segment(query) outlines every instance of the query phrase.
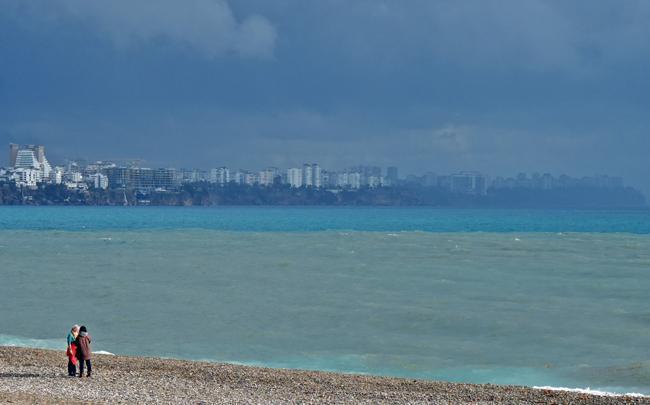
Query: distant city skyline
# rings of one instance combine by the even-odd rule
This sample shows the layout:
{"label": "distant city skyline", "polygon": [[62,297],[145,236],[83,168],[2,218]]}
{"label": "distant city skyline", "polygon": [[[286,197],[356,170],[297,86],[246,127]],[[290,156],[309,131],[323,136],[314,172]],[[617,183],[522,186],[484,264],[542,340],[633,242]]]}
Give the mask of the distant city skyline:
{"label": "distant city skyline", "polygon": [[[291,161],[303,163],[280,166],[261,163],[257,164],[247,163],[240,166],[229,165],[222,162],[216,162],[212,165],[199,167],[199,166],[182,165],[178,166],[163,163],[151,164],[148,160],[136,157],[119,159],[101,158],[72,158],[68,156],[54,160],[55,165],[64,166],[69,162],[84,162],[90,164],[101,162],[107,162],[126,167],[130,166],[155,169],[164,168],[172,168],[180,170],[198,170],[208,176],[211,170],[221,167],[226,167],[233,171],[263,171],[269,168],[275,168],[281,170],[298,169],[307,164],[305,159],[295,159]],[[384,166],[376,164],[362,164],[353,162],[345,166],[339,167],[329,167],[325,170],[343,172],[354,171],[354,167],[376,167],[382,170],[383,175],[388,176],[388,170],[392,168],[399,168],[399,178],[404,179],[409,176],[424,177],[429,174],[472,172],[479,172],[489,177],[493,180],[497,178],[514,178],[522,174],[528,176],[548,174],[559,177],[564,175],[579,178],[583,177],[604,176],[616,178],[625,178],[614,174],[602,172],[580,174],[545,170],[528,171],[522,170],[509,173],[497,174],[486,171],[462,168],[448,172],[440,170],[425,169],[419,172],[415,171],[408,172],[398,165],[390,164]],[[43,148],[44,145],[11,142],[10,145],[35,146]],[[6,165],[0,163],[0,167],[11,167],[11,158],[9,158]],[[626,185],[643,189],[643,188],[628,181]],[[324,168],[320,163],[316,163],[322,169]]]}
{"label": "distant city skyline", "polygon": [[12,183],[22,188],[38,189],[45,184],[63,185],[69,190],[87,191],[91,188],[97,190],[139,190],[143,192],[179,190],[183,184],[206,182],[221,186],[232,184],[268,187],[284,183],[294,189],[303,188],[342,190],[356,190],[367,188],[410,186],[431,187],[450,192],[468,195],[487,196],[489,190],[525,189],[547,191],[561,189],[590,188],[622,190],[624,186],[623,178],[604,175],[576,178],[565,175],[555,177],[549,173],[533,173],[530,178],[523,172],[514,177],[495,177],[476,171],[462,171],[444,174],[428,171],[421,175],[410,174],[400,179],[398,166],[391,166],[384,169],[379,166],[359,165],[340,170],[323,169],[318,163],[306,163],[298,167],[281,168],[270,166],[258,171],[247,168],[230,168],[226,166],[215,167],[211,169],[161,167],[155,168],[143,166],[142,161],[137,159],[126,165],[104,159],[95,161],[67,160],[64,166],[51,164],[47,158],[45,145],[21,144],[10,143],[8,148],[9,166],[0,170],[0,184]]}

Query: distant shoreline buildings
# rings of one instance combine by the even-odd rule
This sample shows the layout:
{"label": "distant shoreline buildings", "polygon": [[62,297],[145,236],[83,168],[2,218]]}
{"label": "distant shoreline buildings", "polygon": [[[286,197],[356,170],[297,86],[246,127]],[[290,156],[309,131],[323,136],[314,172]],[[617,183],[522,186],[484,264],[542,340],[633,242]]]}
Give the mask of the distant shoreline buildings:
{"label": "distant shoreline buildings", "polygon": [[39,184],[55,184],[78,190],[97,189],[113,189],[136,190],[140,192],[163,191],[175,191],[185,184],[205,182],[221,186],[233,184],[267,187],[275,185],[287,185],[292,188],[311,188],[332,190],[358,190],[362,188],[397,187],[435,187],[459,194],[474,195],[486,195],[489,189],[519,189],[548,190],[583,187],[610,188],[623,188],[623,181],[620,177],[598,176],[575,178],[564,175],[555,177],[547,173],[528,175],[521,173],[511,178],[496,177],[493,181],[486,175],[478,172],[468,171],[444,175],[428,172],[421,176],[410,175],[400,179],[398,167],[388,167],[384,173],[382,168],[374,166],[357,166],[338,171],[324,170],[318,163],[306,163],[300,167],[293,167],[282,170],[276,167],[269,167],[259,171],[237,169],[233,170],[224,166],[208,170],[165,168],[148,168],[137,165],[119,166],[113,162],[99,161],[89,164],[78,161],[69,161],[64,166],[52,166],[46,157],[44,145],[21,145],[11,143],[9,147],[9,167],[0,169],[0,182],[14,182],[18,187],[37,188]]}

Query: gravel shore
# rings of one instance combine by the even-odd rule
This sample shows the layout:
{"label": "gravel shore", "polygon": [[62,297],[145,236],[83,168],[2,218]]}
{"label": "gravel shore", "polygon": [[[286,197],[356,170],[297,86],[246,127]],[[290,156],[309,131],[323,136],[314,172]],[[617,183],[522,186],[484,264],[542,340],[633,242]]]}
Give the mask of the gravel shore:
{"label": "gravel shore", "polygon": [[625,397],[609,397],[507,386],[462,384],[294,370],[283,370],[235,365],[151,358],[99,355],[93,356],[93,376],[89,378],[73,378],[67,376],[65,354],[59,351],[5,347],[0,347],[0,403],[133,403],[339,403],[487,403],[538,404],[542,403],[629,404],[650,404],[649,398]]}

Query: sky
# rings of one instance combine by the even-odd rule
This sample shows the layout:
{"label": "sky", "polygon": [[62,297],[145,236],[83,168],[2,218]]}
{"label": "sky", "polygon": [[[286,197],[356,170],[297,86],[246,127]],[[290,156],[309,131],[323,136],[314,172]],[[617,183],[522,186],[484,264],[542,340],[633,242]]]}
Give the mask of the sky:
{"label": "sky", "polygon": [[[0,143],[44,143],[49,159],[56,163],[68,158],[122,160],[141,159],[147,167],[229,167],[251,169],[273,166],[284,168],[312,161],[335,170],[359,164],[400,167],[400,175],[430,171],[441,174],[474,169],[494,176],[536,172],[579,176],[601,174],[621,176],[650,195],[650,1],[644,0],[492,0],[441,1],[429,0],[0,0]],[[7,164],[7,153],[1,154],[0,165]]]}

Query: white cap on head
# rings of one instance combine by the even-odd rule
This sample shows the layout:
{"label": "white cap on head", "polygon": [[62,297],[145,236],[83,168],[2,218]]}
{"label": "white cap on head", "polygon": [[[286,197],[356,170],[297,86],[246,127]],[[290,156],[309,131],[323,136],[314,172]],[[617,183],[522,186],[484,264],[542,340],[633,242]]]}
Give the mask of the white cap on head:
{"label": "white cap on head", "polygon": [[79,325],[75,324],[74,326],[73,324],[72,330],[77,330],[81,327]]}

